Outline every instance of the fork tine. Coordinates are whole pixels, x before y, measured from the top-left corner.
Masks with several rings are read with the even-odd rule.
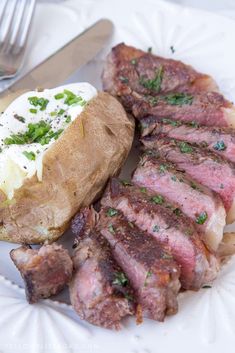
[[[25,8],[27,0],[21,0],[20,2],[18,1],[17,11],[17,15],[14,21],[14,24],[10,39],[10,46],[13,46],[16,41],[19,31],[22,19],[23,19]]]
[[[23,46],[24,46],[26,41],[33,14],[35,8],[36,0],[29,0],[28,8],[25,20],[22,24],[23,24],[23,26],[20,32],[19,44],[18,45],[20,50]]]
[[[2,21],[3,20],[6,7],[7,3],[7,0],[3,0],[1,3],[0,10],[0,26]]]
[[[15,11],[17,2],[17,0],[12,0],[8,2],[7,1],[6,9],[5,7],[4,17],[2,25],[2,30],[0,34],[0,42],[1,44],[5,42],[6,42],[7,36],[9,35],[11,26]]]

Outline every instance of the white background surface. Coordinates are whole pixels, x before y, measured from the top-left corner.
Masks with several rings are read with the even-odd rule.
[[[173,352],[194,353],[235,353],[235,257],[222,271],[211,289],[203,289],[197,293],[187,292],[179,296],[179,313],[162,323],[158,323],[148,320],[142,325],[136,326],[133,318],[124,322],[124,329],[117,333],[95,327],[79,320],[69,306],[56,304],[50,300],[29,306],[25,300],[24,291],[6,281],[0,275],[0,353],[147,353],[169,353]],[[116,28],[112,44],[116,44],[123,40],[140,48],[145,49],[152,45],[154,52],[164,56],[182,60],[193,65],[199,70],[209,73],[217,80],[222,91],[230,99],[235,100],[235,74],[234,70],[235,54],[234,42],[235,32],[235,22],[225,18],[198,11],[173,6],[152,0],[121,0],[117,1],[105,0],[70,0],[60,4],[42,4],[38,6],[29,44],[29,55],[26,60],[26,69],[33,66],[100,17],[109,17],[114,21]],[[87,80],[100,87],[100,78],[105,53],[103,53],[78,73],[72,80]],[[0,272],[20,284],[20,277],[10,260],[8,254],[13,244],[0,243]],[[170,45],[174,45],[176,52],[171,54]],[[213,0],[209,1],[218,4],[218,1]]]

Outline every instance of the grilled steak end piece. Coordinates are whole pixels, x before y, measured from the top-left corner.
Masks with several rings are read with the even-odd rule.
[[[104,208],[101,212],[98,226],[102,234],[108,241],[112,249],[113,254],[116,260],[129,279],[132,286],[135,290],[138,304],[142,311],[144,316],[156,320],[163,322],[165,315],[176,314],[178,307],[177,300],[177,296],[180,286],[179,278],[180,272],[179,268],[173,259],[167,248],[157,243],[153,237],[147,236],[139,229],[125,218],[119,211],[111,212],[109,208]]]
[[[75,269],[75,273],[69,287],[71,302],[74,308],[79,315],[81,319],[84,319],[93,324],[107,328],[116,329],[121,329],[121,319],[128,315],[133,315],[135,311],[135,306],[134,293],[130,286],[127,278],[122,270],[113,258],[110,247],[106,239],[102,237],[100,233],[94,229],[95,223],[92,221],[97,217],[92,209],[86,208],[76,215],[72,223],[72,230],[78,240],[73,259]]]
[[[51,245],[44,245],[39,249],[32,249],[27,246],[22,246],[16,249],[11,250],[10,256],[16,267],[18,268],[25,283],[26,296],[29,303],[34,303],[43,298],[47,298],[60,292],[71,279],[73,267],[71,259],[67,250],[60,245],[53,244]]]

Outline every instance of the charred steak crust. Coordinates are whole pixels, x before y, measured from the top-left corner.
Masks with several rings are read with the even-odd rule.
[[[60,245],[54,244],[50,245],[44,245],[39,249],[32,249],[28,246],[22,246],[16,249],[14,249],[10,252],[10,256],[16,267],[18,268],[25,283],[26,296],[29,303],[34,303],[43,298],[47,298],[60,292],[70,280],[72,276],[72,261],[67,250]]]
[[[163,246],[167,246],[174,258],[181,268],[181,274],[180,278],[182,286],[186,289],[192,289],[197,290],[206,282],[210,279],[214,278],[217,272],[214,256],[209,254],[202,242],[199,234],[196,230],[192,221],[181,212],[177,207],[169,202],[159,194],[152,193],[148,190],[132,185],[123,185],[118,179],[112,179],[101,204],[106,207],[108,206],[117,209],[123,213],[129,221],[134,223],[144,232],[145,236],[154,237],[155,240]]]
[[[75,274],[70,284],[70,296],[73,307],[78,313],[81,318],[86,320],[93,324],[109,328],[119,329],[121,319],[128,315],[134,314],[135,306],[134,292],[130,287],[129,282],[124,273],[113,258],[110,247],[107,241],[99,232],[94,229],[95,224],[90,220],[98,217],[94,214],[94,210],[85,208],[75,217],[72,223],[72,230],[77,238],[77,244],[73,259]]]
[[[167,248],[159,244],[150,236],[148,237],[133,224],[130,223],[118,210],[110,219],[109,215],[109,208],[104,208],[101,212],[98,226],[102,234],[110,243],[114,257],[128,277],[133,288],[135,289],[138,303],[141,307],[144,316],[157,320],[162,322],[166,314],[171,314],[176,313],[178,307],[176,298],[180,287],[178,278],[180,273],[179,268],[169,253]]]

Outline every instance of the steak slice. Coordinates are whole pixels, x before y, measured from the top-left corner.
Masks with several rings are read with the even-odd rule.
[[[204,242],[209,249],[216,251],[223,236],[223,229],[225,225],[226,213],[222,201],[218,195],[206,187],[199,184],[192,179],[185,173],[177,169],[175,165],[154,155],[153,151],[147,151],[150,152],[142,157],[137,168],[134,173],[132,179],[134,183],[142,187],[146,187],[156,193],[159,193],[177,205],[183,212],[186,215],[192,219],[197,229],[201,234]],[[205,214],[206,216],[203,221],[200,221],[200,215],[202,215]]]
[[[147,122],[141,122],[143,129],[142,128],[143,133],[142,136],[146,136],[149,132],[160,137],[166,137],[191,143],[196,144],[203,148],[206,148],[226,159],[234,163],[235,161],[235,129],[213,127],[199,126],[193,122],[192,124],[184,124],[168,119],[163,119],[163,122],[153,122],[148,124]]]
[[[217,271],[217,261],[214,256],[209,253],[203,244],[194,226],[193,222],[172,205],[161,195],[149,192],[146,188],[142,188],[135,186],[123,186],[121,182],[116,179],[112,179],[108,188],[105,196],[102,200],[102,205],[108,206],[123,213],[129,222],[133,222],[143,231],[145,236],[150,238],[154,237],[156,241],[169,249],[181,269],[181,273],[180,280],[183,288],[188,289],[198,290],[202,285],[215,278]],[[109,221],[112,222],[112,217]]]
[[[60,292],[70,280],[72,276],[72,269],[73,271],[72,261],[67,250],[60,245],[54,244],[48,245],[44,245],[39,249],[32,249],[28,246],[22,246],[16,249],[11,250],[10,256],[16,267],[18,268],[25,283],[26,296],[29,303],[34,303],[43,298],[47,298]]]
[[[160,321],[164,320],[165,315],[175,314],[178,310],[177,295],[180,287],[180,283],[178,279],[180,273],[179,268],[166,248],[157,243],[152,236],[148,236],[134,225],[126,220],[126,218],[119,212],[115,210],[110,218],[110,208],[104,208],[101,212],[98,225],[102,234],[108,241],[112,249],[114,257],[128,277],[133,288],[135,289],[139,308],[145,317]]]
[[[76,215],[72,223],[72,229],[77,238],[75,252],[73,258],[75,273],[69,287],[71,302],[74,308],[81,318],[86,320],[91,323],[102,327],[114,329],[121,329],[120,323],[122,318],[128,315],[134,314],[133,292],[129,286],[129,282],[127,278],[112,256],[110,247],[106,239],[102,237],[100,233],[94,229],[94,225],[95,214],[93,210],[86,208]]]
[[[142,95],[151,95],[153,96],[159,93],[168,93],[174,91],[183,92],[188,91],[192,92],[199,91],[216,91],[218,88],[214,80],[207,75],[197,72],[190,66],[175,60],[163,58],[121,43],[114,47],[113,47],[107,58],[102,77],[104,90],[105,90],[116,96],[121,96],[132,93],[138,93]],[[158,87],[157,82],[153,81],[159,71],[159,75],[160,87]]]
[[[151,136],[149,137],[145,137],[141,140],[147,148],[154,148],[160,157],[172,162],[176,164],[178,169],[187,172],[192,178],[219,194],[222,200],[227,213],[227,217],[226,219],[227,223],[232,223],[235,219],[235,168],[233,164],[210,151],[196,147],[195,145],[191,145],[186,142],[164,138],[160,139],[156,136]]]
[[[141,119],[149,115],[159,118],[168,118],[187,122],[194,120],[202,124],[210,126],[235,126],[235,110],[231,102],[227,101],[218,91],[217,86],[212,78],[206,75],[196,72],[193,68],[178,61],[162,58],[125,45],[122,43],[113,48],[107,59],[102,78],[104,90],[119,98],[127,111],[132,113],[136,119]]]

